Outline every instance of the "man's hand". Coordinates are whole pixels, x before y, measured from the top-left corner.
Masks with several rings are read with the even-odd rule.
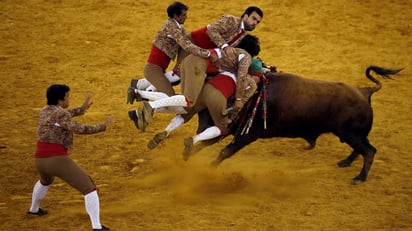
[[[85,111],[90,108],[90,106],[94,103],[91,100],[92,95],[89,91],[89,93],[87,93],[86,98],[82,106],[81,106],[84,111]]]
[[[235,103],[234,105],[236,110],[239,111],[243,108],[244,104],[243,100],[237,100],[236,98]]]
[[[226,46],[223,50],[223,56],[227,58],[231,63],[235,65],[237,62],[236,48],[230,46]]]
[[[213,53],[211,53],[209,59],[212,64],[214,64],[218,59],[218,55],[217,55]]]

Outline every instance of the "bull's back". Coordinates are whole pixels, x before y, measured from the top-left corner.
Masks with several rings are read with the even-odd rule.
[[[372,110],[367,99],[358,88],[344,83],[303,78],[298,76],[285,73],[272,73],[267,75],[269,83],[267,90],[267,132],[266,136],[289,136],[291,137],[302,136],[306,134],[330,132],[338,133],[345,128],[361,130],[369,130],[371,125]]]

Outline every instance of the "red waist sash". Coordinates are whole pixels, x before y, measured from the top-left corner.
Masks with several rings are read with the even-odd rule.
[[[67,156],[68,154],[68,152],[66,148],[59,144],[42,142],[38,141],[35,155],[36,158],[45,158],[55,156]]]

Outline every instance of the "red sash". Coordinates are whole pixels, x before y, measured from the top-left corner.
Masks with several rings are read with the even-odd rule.
[[[38,141],[37,143],[37,147],[35,155],[36,158],[45,158],[55,156],[67,156],[68,154],[67,149],[63,147],[63,146],[59,144],[42,142]]]
[[[234,94],[236,89],[236,85],[232,78],[223,74],[219,74],[214,77],[208,80],[209,85],[210,84],[218,90],[224,95],[226,99],[233,95]]]
[[[169,64],[171,59],[162,51],[152,44],[151,52],[150,53],[147,62],[152,64],[160,66],[163,70],[166,70]]]
[[[207,26],[204,26],[204,27],[197,29],[191,32],[191,37],[195,44],[202,48],[206,49],[210,49],[215,48],[218,46],[213,42],[211,41],[210,37],[206,34]]]

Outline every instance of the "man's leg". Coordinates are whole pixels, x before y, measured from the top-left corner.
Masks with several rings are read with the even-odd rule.
[[[181,85],[183,96],[184,94],[189,102],[189,106],[195,104],[197,99],[204,84],[206,78],[206,74],[207,66],[206,60],[200,57],[192,55],[189,55],[182,61],[180,70],[182,79]]]
[[[156,91],[162,92],[170,96],[174,95],[176,93],[175,92],[171,84],[168,79],[164,76],[164,70],[160,67],[156,65],[148,63],[146,63],[143,70],[145,78],[158,90]]]

